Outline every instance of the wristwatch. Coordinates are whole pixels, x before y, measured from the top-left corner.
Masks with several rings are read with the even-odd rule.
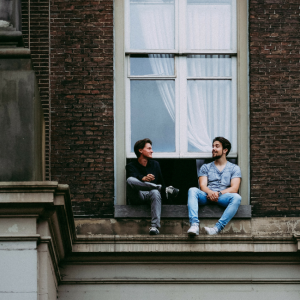
[[[218,191],[219,195],[219,197],[223,195],[222,194],[221,191]]]

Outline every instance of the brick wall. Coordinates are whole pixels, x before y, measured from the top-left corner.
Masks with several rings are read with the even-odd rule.
[[[49,13],[49,0],[32,0],[28,1],[22,1],[22,31],[24,43],[26,48],[30,48],[33,66],[37,79],[40,93],[40,97],[44,111],[46,140],[45,150],[46,168],[46,180],[50,180],[50,164],[49,160],[50,140],[49,128],[50,120],[49,116],[50,110],[49,87]]]
[[[113,215],[114,178],[113,145],[114,141],[113,132],[113,0],[76,1],[58,0],[51,0],[51,73],[50,77],[51,87],[51,179],[70,185],[74,214],[79,215],[109,216]]]
[[[64,0],[52,0],[50,4],[51,10],[50,20],[51,36],[51,139],[51,179],[70,185],[75,215],[111,216],[113,209],[113,31],[113,1],[85,1],[71,2]],[[298,1],[272,0],[257,1],[249,0],[250,90],[251,198],[254,216],[300,216],[299,153],[299,84],[300,44],[299,5]],[[26,44],[31,49],[45,110],[49,111],[49,90],[47,86],[49,62],[47,27],[49,15],[47,9],[48,1],[30,1],[30,24],[25,17],[28,12],[28,2],[22,2],[23,16],[23,32]]]
[[[298,0],[271,0],[258,1],[250,0],[249,14],[250,20],[250,93],[251,167],[251,202],[254,216],[300,216],[300,182],[299,178],[300,172],[300,124],[299,120],[300,110],[300,78],[299,74],[300,64],[300,12]]]

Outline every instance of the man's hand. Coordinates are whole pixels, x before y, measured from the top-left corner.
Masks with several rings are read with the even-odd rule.
[[[142,181],[150,182],[154,180],[155,180],[155,176],[151,174],[149,174],[145,176],[142,178]]]
[[[219,193],[218,192],[210,191],[212,190],[208,191],[207,199],[214,202],[217,202],[219,197]]]

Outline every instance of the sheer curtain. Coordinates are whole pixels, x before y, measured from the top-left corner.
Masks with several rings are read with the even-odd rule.
[[[210,152],[212,140],[215,136],[223,136],[232,141],[235,147],[236,133],[236,101],[232,97],[232,81],[217,79],[219,77],[231,77],[231,56],[213,55],[191,55],[186,58],[188,77],[200,77],[200,80],[187,80],[187,136],[189,152]],[[186,31],[187,40],[186,41],[187,49],[196,49],[201,50],[205,49],[218,50],[231,48],[231,0],[213,0],[209,2],[201,0],[187,0]],[[174,49],[175,43],[175,21],[174,1],[150,0],[139,1],[131,0],[131,48],[143,50]],[[171,118],[175,122],[175,86],[166,80],[155,80],[163,102]],[[162,75],[170,74],[172,60],[168,59],[171,55],[165,54],[149,54],[149,60],[153,73]],[[212,80],[204,77],[217,77]]]
[[[187,49],[209,49],[213,50],[222,49],[231,49],[231,0],[214,0],[210,1],[196,0],[188,0],[187,3]]]
[[[197,80],[188,80],[187,89],[188,132],[188,143],[194,147],[189,147],[189,152],[206,152],[211,150],[211,143],[213,138],[217,136],[223,136],[232,141],[234,149],[236,142],[236,102],[232,94],[232,82],[231,78],[232,74],[231,59],[229,55],[189,55],[187,59],[187,71],[188,77],[201,78]],[[217,79],[221,77],[227,77],[227,80]]]
[[[224,136],[235,144],[236,134],[236,105],[232,105],[231,80],[188,80],[188,87],[187,103],[188,109],[188,141],[195,149],[189,149],[190,152],[210,152],[213,138],[217,136]],[[234,146],[232,151],[235,152]]]
[[[196,79],[187,81],[187,98],[188,126],[187,130],[188,140],[188,152],[210,152],[213,138],[217,136],[224,136],[233,142],[233,145],[236,149],[236,102],[232,95],[232,84],[231,75],[232,64],[230,56],[226,55],[189,55],[187,58],[187,70],[188,76]],[[231,0],[213,0],[209,2],[201,0],[188,0],[186,21],[187,31],[187,37],[186,41],[188,49],[211,50],[231,49]],[[226,77],[231,78],[228,80],[218,79],[218,77]]]
[[[132,7],[131,14],[135,13],[135,17],[132,20],[132,25],[138,26],[139,23],[141,32],[139,41],[134,41],[134,46],[143,49],[174,49],[174,42],[175,38],[174,29],[175,24],[174,13],[174,0],[166,4],[162,1],[156,1],[140,1],[139,4],[134,1],[132,3]],[[171,118],[175,123],[175,93],[174,84],[165,80],[161,81],[157,80],[156,82],[162,98],[165,105]],[[164,75],[174,73],[174,60],[167,59],[173,56],[172,55],[166,54],[150,54],[149,57],[150,64],[155,74]],[[139,30],[132,26],[130,27],[134,30]],[[138,19],[134,21],[136,17]]]

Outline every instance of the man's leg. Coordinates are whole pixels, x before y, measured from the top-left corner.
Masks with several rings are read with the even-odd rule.
[[[189,236],[190,235],[198,235],[199,233],[199,228],[198,209],[199,205],[204,205],[208,203],[207,197],[206,193],[197,188],[190,188],[188,192],[188,205],[189,219],[191,227],[188,231]]]
[[[157,185],[152,183],[147,182],[143,182],[133,177],[129,177],[127,180],[127,196],[129,200],[130,204],[137,204],[136,202],[142,201],[146,200],[144,198],[147,193],[141,193],[144,191],[146,192],[155,189],[160,191],[161,189],[161,185]]]
[[[143,204],[150,203],[151,207],[151,228],[155,227],[156,228],[160,228],[161,206],[161,195],[160,193],[161,185],[158,185],[146,182],[142,182],[137,179],[133,177],[129,177],[127,180],[127,196],[131,204]],[[155,230],[150,234],[157,234],[160,232]]]
[[[215,226],[217,227],[220,232],[234,216],[236,213],[240,205],[241,201],[241,197],[239,194],[235,193],[227,193],[221,196],[220,196],[217,203],[221,206],[226,207],[226,208],[224,212],[218,222],[217,222]]]
[[[225,229],[224,228],[232,218],[233,218],[237,211],[241,202],[241,197],[239,194],[235,193],[227,193],[219,197],[217,204],[226,208],[224,212],[219,220],[213,228],[209,228],[205,227],[206,232],[211,235],[218,234],[221,230]]]
[[[161,185],[148,182],[143,182],[134,177],[130,177],[127,179],[127,183],[133,190],[140,191],[149,191],[154,189],[161,190]]]
[[[147,196],[145,197],[150,200],[151,206],[151,227],[161,228],[160,227],[161,209],[161,202],[162,200],[160,192],[157,190],[153,190],[149,191]]]

